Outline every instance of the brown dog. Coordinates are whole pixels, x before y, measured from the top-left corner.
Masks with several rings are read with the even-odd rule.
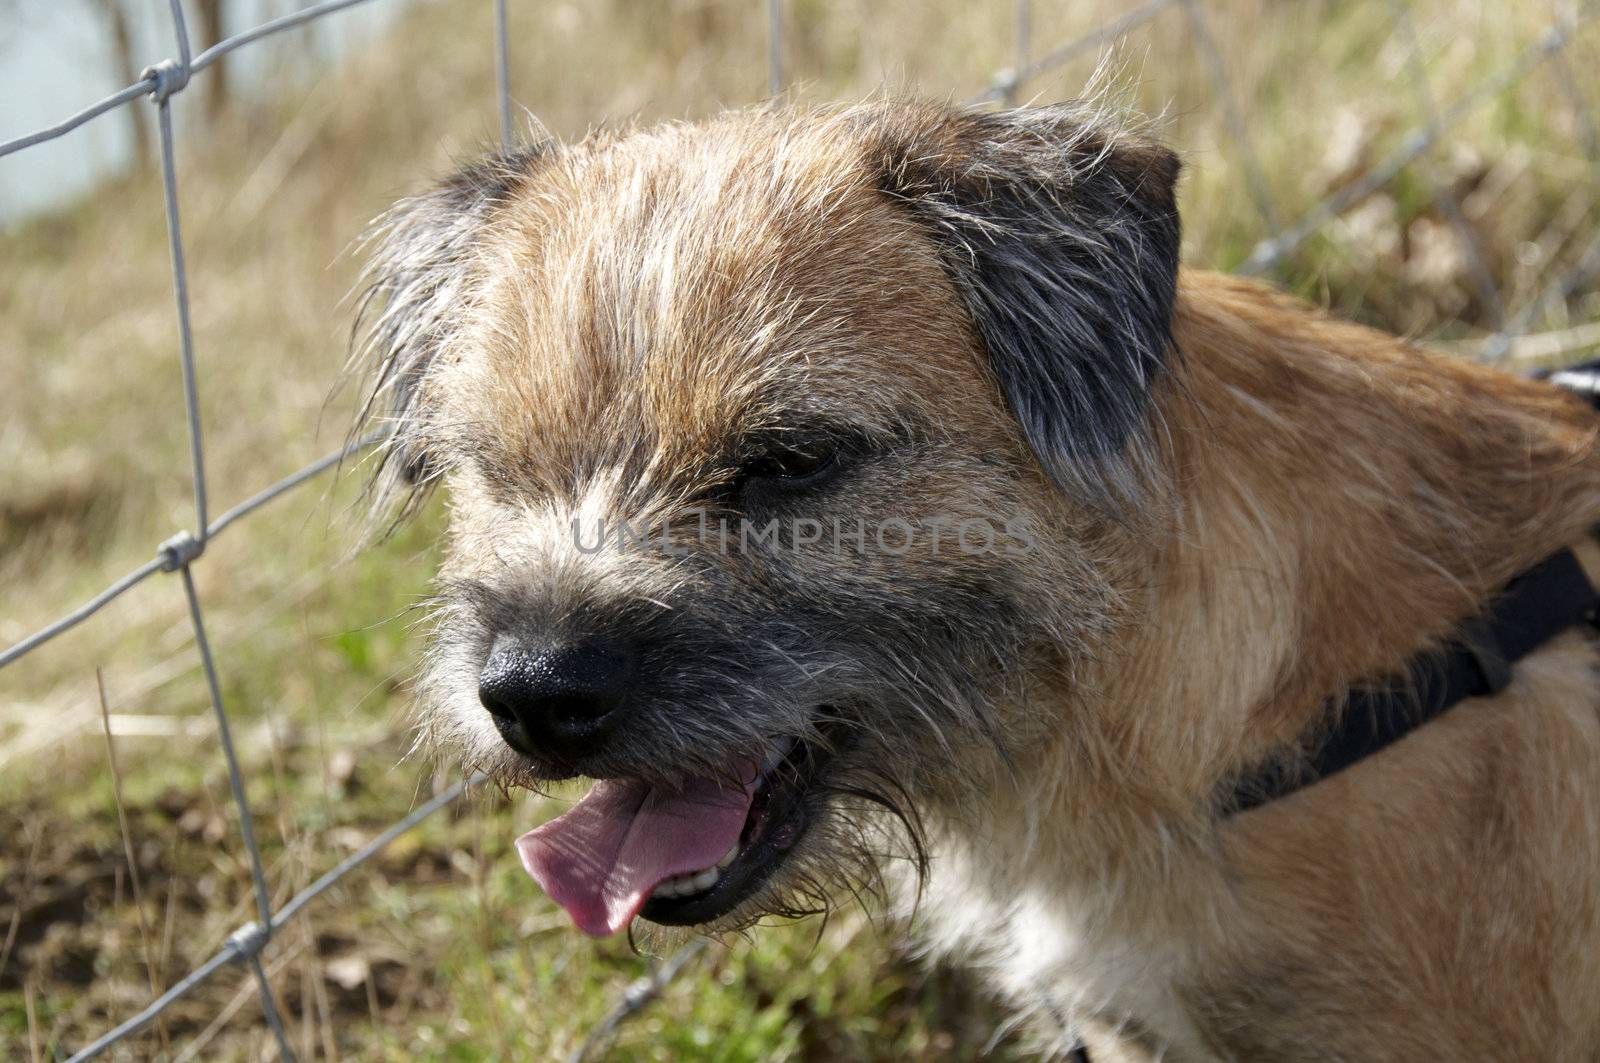
[[[371,353],[394,430],[380,483],[402,501],[448,482],[451,522],[434,649],[424,679],[426,736],[512,785],[585,775],[600,780],[576,809],[517,843],[528,869],[589,933],[611,933],[633,920],[724,929],[868,889],[916,911],[933,951],[971,962],[1064,1046],[1085,1035],[1098,1059],[1600,1059],[1600,688],[1593,646],[1573,629],[1517,663],[1509,689],[1466,701],[1350,769],[1244,813],[1223,797],[1243,774],[1309,756],[1351,685],[1394,675],[1486,608],[1508,581],[1600,521],[1600,459],[1593,413],[1551,387],[1440,358],[1239,279],[1179,271],[1174,155],[1085,106],[984,114],[912,103],[817,113],[775,109],[537,148],[484,161],[396,210],[378,248]]]

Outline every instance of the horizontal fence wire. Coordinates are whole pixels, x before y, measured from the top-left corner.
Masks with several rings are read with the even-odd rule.
[[[154,556],[57,620],[0,652],[0,667],[7,666],[94,616],[121,595],[160,573],[179,574],[247,858],[256,918],[231,934],[221,949],[135,1014],[71,1056],[72,1061],[89,1060],[152,1024],[162,1012],[228,966],[243,966],[255,984],[263,1015],[282,1060],[295,1058],[260,955],[275,934],[316,899],[394,840],[457,800],[484,777],[462,779],[414,809],[274,910],[253,828],[247,786],[234,751],[219,671],[206,634],[203,606],[191,573],[213,538],[275,500],[384,440],[381,433],[357,439],[209,519],[199,378],[192,328],[171,114],[172,99],[186,89],[192,77],[239,48],[371,0],[326,0],[262,23],[193,55],[180,0],[168,0],[177,55],[145,69],[139,80],[52,125],[0,144],[1,157],[53,140],[147,96],[157,108],[162,190],[168,232],[195,520],[194,531],[181,531],[159,545]],[[1588,163],[1600,173],[1600,133],[1589,103],[1577,86],[1565,49],[1579,28],[1594,20],[1594,7],[1568,9],[1530,48],[1442,108],[1432,94],[1408,0],[1390,0],[1397,34],[1405,41],[1406,75],[1423,121],[1400,138],[1399,145],[1362,174],[1285,225],[1281,220],[1201,0],[1148,0],[1097,28],[1033,56],[1033,15],[1029,0],[1017,0],[1014,12],[1013,66],[997,73],[971,103],[1016,102],[1028,83],[1078,57],[1109,47],[1176,8],[1198,49],[1266,236],[1239,267],[1239,273],[1264,273],[1276,268],[1316,233],[1395,179],[1405,168],[1439,144],[1443,134],[1540,67],[1549,67],[1572,111]],[[1496,329],[1483,346],[1481,358],[1501,359],[1546,309],[1573,296],[1600,273],[1600,236],[1564,271],[1516,312],[1509,315],[1453,189],[1441,188],[1435,200],[1465,250],[1473,286],[1489,310]],[[623,1021],[653,1000],[704,948],[699,941],[674,954],[633,985],[572,1057],[580,1060],[607,1041]],[[500,143],[513,146],[511,72],[506,0],[494,0],[494,58]],[[766,0],[768,95],[784,92],[784,0]]]

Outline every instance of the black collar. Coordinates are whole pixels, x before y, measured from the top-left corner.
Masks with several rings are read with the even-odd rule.
[[[1571,549],[1563,549],[1515,578],[1487,612],[1462,626],[1449,644],[1411,659],[1404,677],[1377,687],[1354,688],[1340,705],[1330,707],[1334,720],[1314,753],[1302,765],[1273,765],[1250,773],[1236,783],[1225,806],[1231,812],[1247,811],[1336,773],[1385,748],[1464,699],[1501,692],[1510,682],[1517,662],[1566,629],[1594,621],[1600,600]]]

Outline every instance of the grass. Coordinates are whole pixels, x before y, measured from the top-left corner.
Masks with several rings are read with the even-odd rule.
[[[231,800],[179,587],[167,576],[139,587],[92,621],[0,674],[0,1057],[47,1059],[81,1045],[212,953],[253,911]],[[337,388],[357,264],[347,248],[373,214],[495,137],[490,14],[481,2],[420,4],[346,61],[299,76],[180,144],[180,182],[211,493],[219,510],[340,442],[352,398]],[[160,186],[148,170],[109,182],[78,204],[0,234],[0,489],[0,643],[10,644],[150,556],[157,542],[193,523]],[[407,676],[419,646],[407,623],[435,562],[436,507],[378,549],[352,550],[358,471],[300,490],[227,532],[195,570],[277,903],[448,781],[450,772],[405,759]],[[570,1053],[649,963],[623,943],[583,940],[518,870],[508,842],[552,811],[543,801],[483,793],[403,838],[284,931],[265,958],[301,1058],[549,1059]],[[1276,280],[1347,315],[1469,349],[1496,324],[1443,211],[1438,189],[1454,189],[1487,268],[1515,312],[1577,258],[1595,228],[1594,160],[1563,82],[1544,67],[1463,119],[1452,134],[1279,265]],[[613,1059],[970,1059],[997,1030],[1002,1012],[962,980],[911,963],[901,934],[851,911],[828,924],[782,927],[702,954],[653,1006],[620,1028]],[[1387,4],[1236,2],[1214,7],[1209,23],[1278,218],[1292,221],[1402,144],[1420,116]],[[698,115],[760,98],[766,82],[764,5],[720,0],[511,5],[514,94],[561,136],[627,120]],[[840,0],[790,0],[785,65],[799,101],[850,99],[885,87],[963,99],[1015,60],[1010,4],[868,5]],[[1180,9],[1133,32],[1113,57],[1114,79],[1189,160],[1182,192],[1189,262],[1232,268],[1267,234],[1211,74]],[[1443,106],[1508,66],[1549,24],[1545,7],[1420,0],[1413,5],[1431,90]],[[249,984],[226,971],[115,1058],[259,1059],[266,1041]],[[1119,4],[1035,2],[1034,53],[1103,25]],[[1531,325],[1550,334],[1600,317],[1588,288],[1537,312]],[[1585,107],[1600,111],[1595,31],[1576,38],[1568,62]],[[1095,70],[1091,54],[1029,84],[1030,98],[1070,97]],[[128,842],[102,730],[97,673],[104,679]],[[995,1059],[1021,1052],[1002,1035]]]

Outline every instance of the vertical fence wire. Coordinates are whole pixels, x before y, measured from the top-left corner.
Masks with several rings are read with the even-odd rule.
[[[246,851],[259,925],[269,927],[272,913],[270,892],[254,831],[253,816],[240,770],[218,677],[205,628],[201,609],[190,566],[185,563],[180,572],[198,653],[218,731],[218,741],[223,754],[233,798],[240,817],[240,832]]]
[[[169,80],[183,73],[186,68],[168,65],[158,71],[157,107],[162,181],[176,304],[180,359],[190,452],[197,548],[203,550],[208,522],[205,467],[186,266],[181,231],[170,99],[173,89]]]
[[[169,9],[179,55],[178,64],[185,72],[185,82],[192,63],[191,45],[181,0],[169,0]]]
[[[784,85],[783,54],[783,9],[782,0],[767,0],[768,56],[768,96],[775,98],[782,93]]]
[[[230,935],[222,949],[171,986],[141,1011],[83,1048],[71,1060],[88,1060],[148,1026],[160,1013],[230,964],[247,968],[281,1060],[293,1060],[288,1033],[260,955],[276,930],[396,838],[460,798],[481,776],[460,781],[420,806],[274,910],[249,803],[192,568],[214,535],[380,439],[369,436],[294,473],[209,521],[199,386],[180,210],[171,103],[195,74],[235,49],[367,0],[323,0],[223,40],[194,57],[180,0],[168,0],[177,55],[150,67],[132,84],[55,124],[0,144],[0,157],[54,139],[146,95],[157,109],[162,190],[168,232],[196,527],[165,540],[152,558],[61,618],[0,652],[1,668],[85,621],[123,593],[159,573],[179,574],[240,828],[256,918]],[[1441,110],[1428,79],[1420,40],[1406,0],[1390,0],[1406,53],[1409,82],[1423,121],[1362,177],[1315,204],[1290,225],[1282,225],[1238,99],[1200,0],[1152,0],[1035,58],[1031,0],[1015,0],[1011,67],[996,74],[987,91],[974,100],[1016,102],[1026,81],[1088,52],[1115,42],[1174,6],[1181,8],[1204,63],[1267,236],[1240,269],[1246,273],[1272,270],[1317,230],[1393,180],[1403,168],[1439,143],[1450,127],[1540,66],[1546,64],[1567,102],[1587,160],[1600,177],[1600,132],[1564,49],[1574,33],[1596,15],[1592,7],[1568,5],[1548,32],[1510,64]],[[1571,298],[1600,271],[1600,236],[1591,241],[1566,270],[1513,314],[1508,313],[1454,189],[1440,188],[1435,197],[1468,257],[1474,285],[1497,326],[1482,348],[1485,358],[1500,358],[1547,307]],[[704,947],[698,942],[675,954],[632,988],[579,1052],[610,1038],[618,1025],[653,999]],[[507,0],[494,0],[496,97],[501,148],[513,147]],[[776,98],[784,89],[782,0],[766,0],[768,94]]]
[[[1014,12],[1013,43],[1013,64],[1010,76],[1004,78],[1003,97],[1008,106],[1015,106],[1019,99],[1019,95],[1030,60],[1032,24],[1032,0],[1016,0]]]
[[[511,114],[510,69],[506,0],[494,0],[495,22],[496,79],[501,152],[508,153],[511,149],[514,137]]]

